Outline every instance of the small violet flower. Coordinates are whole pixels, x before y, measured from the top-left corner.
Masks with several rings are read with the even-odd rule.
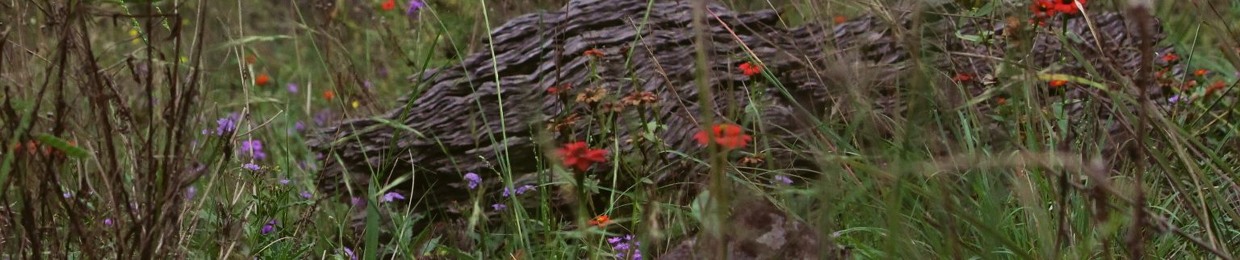
[[[502,204],[496,203],[498,204],[493,204],[492,207],[494,211],[502,211],[506,209],[508,207],[504,204]]]
[[[218,136],[222,136],[234,132],[237,128],[237,123],[239,116],[235,113],[231,113],[229,116],[217,119],[217,127],[215,133]]]
[[[515,193],[517,195],[521,195],[527,192],[535,189],[536,188],[532,185],[527,184],[519,187],[514,190],[509,188],[504,188],[501,195],[504,197],[507,197],[511,195],[511,193]]]
[[[464,179],[468,182],[468,188],[471,190],[476,189],[479,184],[480,184],[481,180],[480,176],[478,174],[471,172],[468,173],[464,175]]]
[[[190,186],[190,188],[189,186],[185,192],[186,198],[187,199],[193,199],[196,195],[197,192],[196,187]]]
[[[773,181],[776,181],[782,183],[786,185],[790,185],[793,184],[793,180],[786,176],[782,175],[778,175],[774,177],[773,176]]]
[[[305,199],[311,199],[313,196],[311,192],[307,191],[301,191],[300,196]]]
[[[397,200],[405,200],[406,198],[400,194],[395,192],[389,192],[385,194],[384,194],[382,198],[381,199],[382,202],[391,202]]]
[[[261,230],[261,234],[266,235],[274,231],[275,230],[275,226],[278,222],[274,219],[272,219],[263,226]]]
[[[606,239],[612,247],[612,249],[616,254],[617,259],[621,259],[638,260],[642,259],[640,249],[640,242],[634,240],[634,236],[630,234],[622,237],[614,237]]]
[[[406,11],[406,15],[409,16],[415,16],[419,10],[425,7],[425,3],[421,0],[410,0],[408,4],[408,7]]]
[[[241,148],[241,154],[248,155],[252,158],[258,160],[263,160],[267,157],[263,150],[263,146],[261,140],[246,140],[242,141]]]
[[[252,163],[247,163],[242,165],[243,168],[253,171],[257,171],[261,168],[257,165]]]
[[[299,91],[299,86],[296,84],[291,82],[286,84],[287,91],[293,94],[297,94]]]
[[[344,247],[343,250],[346,256],[348,256],[350,260],[356,260],[359,258],[355,255],[354,251],[347,247]]]

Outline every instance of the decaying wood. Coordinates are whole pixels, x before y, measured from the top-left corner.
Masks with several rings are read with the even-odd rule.
[[[694,86],[694,39],[689,5],[682,1],[657,1],[648,8],[646,0],[577,0],[560,10],[517,17],[492,31],[491,50],[474,53],[459,64],[429,71],[411,79],[420,91],[399,99],[403,105],[377,117],[352,119],[325,130],[308,144],[326,157],[316,183],[324,194],[351,196],[349,191],[365,191],[373,177],[383,184],[404,176],[408,177],[394,191],[428,202],[426,208],[452,211],[452,202],[468,200],[464,173],[476,172],[486,177],[483,186],[496,190],[501,164],[521,182],[535,181],[532,174],[552,164],[541,160],[544,149],[571,140],[585,140],[603,124],[590,115],[599,113],[601,105],[588,105],[571,100],[574,96],[549,94],[548,89],[572,86],[574,95],[598,87],[616,97],[643,91],[654,93],[658,100],[649,106],[624,108],[614,118],[622,126],[637,124],[637,118],[651,118],[668,127],[656,133],[665,146],[658,148],[695,154],[702,149],[691,138],[701,125],[698,89]],[[1100,66],[1094,81],[1117,86],[1122,74],[1136,73],[1135,35],[1121,16],[1111,12],[1090,14],[1104,42],[1098,42],[1082,18],[1057,18],[1039,31],[1032,44],[1006,40],[1015,37],[1005,21],[946,18],[919,24],[901,17],[897,27],[877,16],[864,16],[833,26],[809,24],[791,28],[783,27],[775,11],[736,12],[711,4],[709,24],[710,86],[714,94],[715,118],[766,130],[761,137],[780,141],[773,144],[796,144],[803,140],[812,117],[840,117],[862,109],[898,117],[906,112],[902,87],[919,78],[943,87],[940,109],[989,109],[990,101],[967,106],[966,102],[996,87],[1050,67],[1050,72],[1086,76],[1084,64]],[[692,183],[703,175],[705,166],[681,158],[675,153],[656,153],[664,158],[645,162],[662,171],[641,173],[659,184]],[[736,68],[748,60],[749,49],[783,88],[768,83],[759,76],[744,76]],[[638,148],[631,127],[617,127],[611,139],[595,142],[619,145],[613,152],[623,154]],[[771,165],[788,166],[796,162],[798,147],[772,147]],[[572,128],[562,131],[548,131],[548,125],[573,113],[583,115]],[[969,73],[977,79],[957,87],[944,72]],[[1046,30],[1064,28],[1080,38],[1069,39],[1069,48]],[[915,58],[943,70],[921,74],[910,61]],[[984,43],[963,40],[955,35],[982,35],[984,30],[993,36]],[[1078,88],[1067,93],[1078,98],[1090,96],[1089,88]],[[1066,49],[1077,49],[1086,60],[1076,60]],[[604,55],[598,58],[582,54],[595,48]],[[917,46],[922,49],[911,53],[906,46]],[[744,116],[746,111],[756,111],[757,116]]]

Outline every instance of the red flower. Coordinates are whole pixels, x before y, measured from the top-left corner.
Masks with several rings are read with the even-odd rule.
[[[1204,76],[1209,73],[1209,71],[1205,69],[1199,69],[1194,72],[1194,75],[1199,77]]]
[[[953,81],[957,82],[961,82],[961,83],[970,81],[973,77],[970,74],[966,73],[957,73],[955,77],[953,77]]]
[[[601,50],[595,49],[592,48],[583,52],[583,55],[586,56],[597,58],[601,58],[605,55]]]
[[[708,145],[712,136],[715,142],[726,149],[744,148],[752,139],[752,137],[743,133],[743,129],[739,126],[734,124],[717,124],[712,127],[712,131],[708,133],[707,131],[700,131],[694,135],[694,137],[700,145]]]
[[[389,11],[394,10],[394,9],[396,6],[396,4],[394,0],[388,0],[383,3],[382,2],[381,8],[385,11]]]
[[[592,149],[584,142],[578,141],[576,142],[568,143],[558,150],[558,154],[562,159],[565,165],[576,169],[583,172],[587,170],[592,164],[606,162],[607,151],[604,149]]]
[[[1170,63],[1175,62],[1179,60],[1179,56],[1173,53],[1169,52],[1165,54],[1160,58],[1165,62]]]
[[[550,87],[545,91],[549,94],[555,95],[561,93],[566,92],[572,89],[571,85],[567,83],[566,83],[559,86],[554,86]]]
[[[599,215],[594,218],[590,220],[588,224],[591,225],[596,226],[601,228],[604,227],[610,223],[610,219],[608,215]]]
[[[752,76],[757,75],[761,73],[762,68],[760,65],[756,65],[749,62],[746,62],[739,65],[739,68],[745,76]]]
[[[1055,87],[1056,88],[1061,87],[1067,84],[1068,82],[1065,80],[1051,80],[1049,84],[1050,84],[1051,87]]]
[[[330,90],[325,90],[327,91],[323,92],[323,96],[325,99],[326,100],[330,102],[331,101],[334,99],[335,95],[334,91]]]
[[[1216,81],[1210,85],[1206,90],[1206,94],[1204,95],[1211,95],[1216,92],[1222,90],[1226,87],[1226,83],[1222,81]]]
[[[1066,15],[1071,15],[1080,13],[1080,9],[1077,8],[1076,2],[1080,2],[1081,6],[1086,5],[1086,0],[1034,0],[1034,4],[1031,4],[1031,8],[1037,21],[1041,22],[1042,19],[1054,16],[1058,13],[1062,13]]]
[[[270,83],[270,77],[266,74],[265,73],[257,76],[255,80],[255,84],[258,86],[264,86]]]

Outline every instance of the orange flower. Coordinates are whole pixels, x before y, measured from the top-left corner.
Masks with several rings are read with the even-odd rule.
[[[1001,106],[1006,104],[1007,103],[1007,99],[1003,97],[999,97],[996,99],[996,103]]]
[[[1175,62],[1179,60],[1179,56],[1173,53],[1169,52],[1165,54],[1160,58],[1165,62],[1169,62],[1167,63]]]
[[[394,0],[388,0],[381,4],[381,6],[382,10],[387,11],[391,11],[395,9],[396,5],[396,4]]]
[[[839,16],[835,16],[833,21],[837,24],[841,24],[846,22],[848,17],[840,15]]]
[[[253,54],[249,54],[245,56],[245,60],[246,64],[252,65],[256,63],[257,59]]]
[[[745,76],[752,76],[760,74],[762,70],[762,68],[760,65],[756,65],[749,62],[746,62],[739,65],[739,68]]]
[[[1064,86],[1069,82],[1065,80],[1060,80],[1056,79],[1058,80],[1052,80],[1049,82],[1050,86],[1056,88]]]
[[[267,74],[263,73],[264,74],[259,74],[255,80],[255,84],[258,86],[264,86],[270,83],[271,79],[270,78]]]
[[[323,96],[326,100],[330,102],[331,101],[334,99],[335,95],[334,91],[330,90],[326,90],[323,94]]]
[[[1204,76],[1209,73],[1209,70],[1203,69],[1199,69],[1194,72],[1194,75],[1200,77]]]
[[[558,150],[558,154],[566,166],[571,167],[579,171],[585,172],[590,166],[596,163],[601,163],[606,162],[607,151],[604,149],[593,149],[589,148],[586,142],[578,141],[576,142],[568,143]]]
[[[602,228],[609,224],[610,220],[610,219],[608,215],[599,215],[589,221],[588,224]]]
[[[744,148],[752,139],[752,137],[743,133],[743,129],[739,126],[734,124],[717,124],[712,127],[712,131],[708,132],[703,130],[695,134],[694,137],[699,144],[703,146],[708,145],[712,137],[716,144],[718,144],[726,149]]]
[[[600,50],[593,48],[583,52],[584,57],[585,56],[597,58],[602,58],[605,54]]]

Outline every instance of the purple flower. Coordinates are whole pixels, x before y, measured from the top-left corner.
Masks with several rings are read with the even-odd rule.
[[[498,204],[495,204],[491,205],[494,211],[502,211],[506,209],[508,207],[504,204],[496,203]]]
[[[305,199],[311,199],[313,195],[312,194],[311,192],[307,191],[302,191],[300,194],[301,197]]]
[[[364,206],[366,202],[363,198],[357,197],[352,197],[351,200],[351,205],[358,207],[363,206]]]
[[[247,163],[242,165],[243,168],[253,171],[257,171],[261,168],[257,165],[252,163]]]
[[[274,219],[272,219],[263,226],[261,230],[261,234],[265,235],[270,233],[274,231],[275,230],[275,226],[278,222]]]
[[[468,188],[471,190],[476,189],[479,184],[481,181],[481,179],[479,175],[475,173],[471,172],[468,173],[464,175],[464,179],[468,182]]]
[[[277,182],[281,185],[288,185],[290,182],[290,180],[286,179],[281,179]]]
[[[501,195],[504,197],[507,197],[511,195],[511,193],[515,193],[517,195],[521,195],[535,188],[533,185],[528,185],[528,184],[517,188],[513,190],[509,188],[504,188]]]
[[[391,202],[395,200],[405,200],[406,198],[400,194],[395,192],[389,192],[385,194],[384,194],[381,200],[383,202]]]
[[[108,227],[109,227],[113,226],[114,222],[111,218],[106,218],[103,220],[103,224]]]
[[[291,82],[286,84],[287,91],[291,93],[295,94],[299,92],[299,86],[296,84]]]
[[[776,181],[782,183],[786,185],[790,185],[793,184],[793,180],[786,176],[782,175],[778,175],[774,177],[773,176],[773,181]]]
[[[197,193],[196,187],[190,186],[190,188],[189,186],[185,192],[185,194],[187,199],[193,199],[196,195],[196,191]]]
[[[531,191],[535,189],[535,186],[527,184],[517,188],[515,192],[517,195],[521,195],[529,191]]]
[[[1168,102],[1174,104],[1187,99],[1185,98],[1184,98],[1180,95],[1174,95],[1168,99]]]
[[[65,192],[62,194],[63,198],[68,199],[72,197],[72,193],[68,192]]]
[[[305,130],[305,124],[301,121],[296,121],[294,125],[294,130],[298,132],[301,132]]]
[[[241,154],[248,155],[252,158],[258,160],[263,160],[267,157],[263,150],[263,146],[261,140],[247,140],[242,142],[241,147]]]
[[[347,247],[344,247],[343,250],[346,256],[348,256],[350,260],[356,260],[359,258],[355,255],[354,251]]]
[[[634,236],[630,234],[622,237],[614,237],[606,239],[612,247],[612,249],[618,259],[623,259],[638,260],[642,259],[640,249],[640,242],[634,241]]]
[[[234,132],[237,128],[237,123],[239,116],[235,113],[231,113],[229,116],[217,119],[217,127],[215,132],[217,136],[222,136]]]
[[[373,87],[373,83],[371,81],[367,80],[363,82],[364,87],[368,89],[372,89]]]
[[[406,11],[406,15],[409,16],[414,16],[418,13],[416,12],[424,7],[425,7],[425,3],[421,0],[410,0],[408,5],[409,5]]]

